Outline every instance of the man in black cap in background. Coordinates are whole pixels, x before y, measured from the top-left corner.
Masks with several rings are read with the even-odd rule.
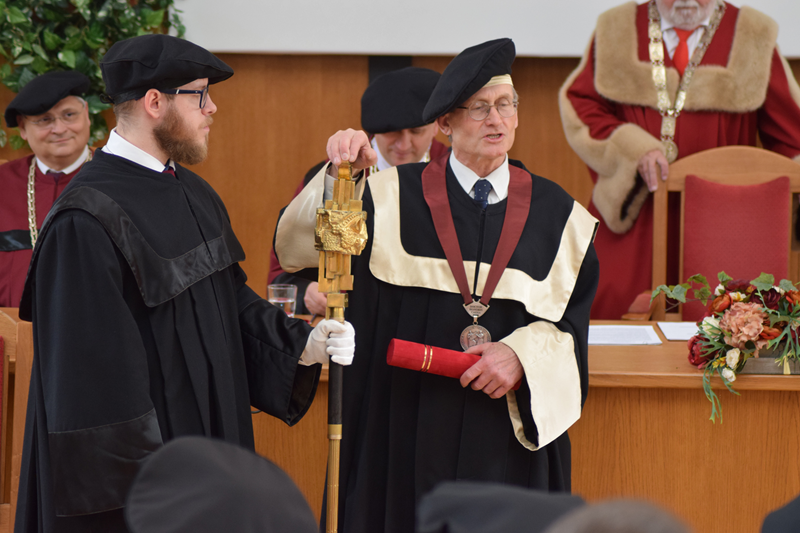
[[[32,155],[14,160],[0,166],[0,275],[0,307],[18,307],[36,235],[53,203],[80,168],[92,156],[89,149],[90,125],[87,103],[80,97],[90,90],[90,80],[77,71],[55,71],[38,76],[25,85],[4,111],[7,127],[18,127],[22,138],[28,141]]]
[[[363,198],[369,234],[367,248],[353,260],[354,289],[349,295],[348,318],[359,332],[358,358],[344,372],[344,408],[340,487],[339,528],[348,533],[413,531],[416,502],[442,480],[490,481],[555,491],[571,490],[569,427],[579,418],[588,385],[587,352],[589,313],[597,283],[598,267],[592,242],[597,221],[556,184],[528,172],[521,163],[508,160],[518,122],[517,97],[510,74],[516,48],[510,39],[498,39],[464,50],[446,67],[424,111],[423,121],[437,120],[439,128],[452,139],[452,153],[426,163],[403,165],[368,177]],[[313,244],[314,208],[321,203],[325,170],[286,208],[275,232],[276,253],[286,271],[311,266],[317,261]],[[386,365],[387,346],[393,338],[419,343],[420,361],[425,365],[431,346],[480,354],[480,360],[465,371],[459,380]],[[349,160],[357,170],[372,166],[377,158],[364,132],[340,131],[328,140],[327,153],[333,165]]]
[[[352,359],[354,335],[350,325],[325,320],[313,330],[303,321],[290,318],[251,291],[239,263],[245,258],[221,199],[205,181],[178,163],[195,164],[205,158],[211,115],[217,111],[208,89],[233,75],[231,68],[206,50],[187,41],[164,35],[146,35],[118,42],[110,48],[100,65],[118,122],[106,145],[82,170],[51,209],[35,249],[19,315],[33,321],[35,355],[29,396],[15,532],[126,531],[122,512],[128,489],[142,461],[165,442],[184,435],[212,436],[254,450],[250,405],[293,425],[304,415],[314,397],[322,363],[332,359],[346,366]]]
[[[434,138],[439,130],[434,120],[427,123],[421,118],[424,108],[440,76],[438,72],[428,69],[416,67],[408,67],[380,75],[368,86],[361,98],[361,117],[362,127],[371,137],[371,145],[377,156],[376,164],[365,170],[365,176],[402,164],[429,161],[445,154],[448,148]],[[318,291],[318,269],[308,269],[296,274],[284,273],[275,254],[271,249],[268,284],[295,284],[298,288],[296,313],[324,316],[326,303],[326,296]],[[323,161],[310,169],[295,192],[295,197],[327,162]]]

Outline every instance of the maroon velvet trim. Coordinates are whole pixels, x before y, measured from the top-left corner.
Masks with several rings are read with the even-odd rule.
[[[442,247],[453,275],[466,304],[472,303],[472,299],[449,203],[446,181],[446,168],[449,155],[444,155],[428,164],[422,175],[423,194],[431,212],[437,236]],[[510,176],[506,214],[500,236],[484,290],[480,302],[487,305],[519,241],[528,217],[532,194],[532,180],[528,172],[509,164]]]

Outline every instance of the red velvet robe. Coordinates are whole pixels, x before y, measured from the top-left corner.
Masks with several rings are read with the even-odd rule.
[[[766,94],[760,104],[750,109],[744,107],[737,112],[690,108],[688,98],[686,108],[678,118],[675,138],[681,158],[706,149],[730,145],[756,145],[758,137],[764,147],[790,157],[797,157],[800,152],[800,107],[791,90],[797,88],[796,80],[787,78],[783,60],[773,46],[768,80],[761,80],[766,86]],[[610,211],[624,219],[621,208],[626,196],[629,202],[636,194],[632,189],[640,185],[638,196],[644,201],[636,218],[637,205],[630,209],[628,224],[633,225],[623,233],[616,233],[609,228],[610,223],[619,229],[620,221],[608,221],[609,211],[602,213],[595,203],[597,189],[589,211],[601,221],[595,242],[600,264],[600,283],[591,316],[596,319],[617,319],[626,312],[636,295],[651,288],[652,254],[652,200],[640,178],[633,178],[618,191],[623,202]],[[661,116],[655,107],[615,101],[601,95],[596,83],[597,43],[594,39],[581,65],[562,89],[562,117],[566,116],[563,108],[571,105],[579,120],[585,125],[592,140],[605,141],[622,125],[630,123],[640,126],[657,141],[660,137]],[[695,74],[705,67],[729,67],[734,39],[745,39],[737,34],[737,24],[741,11],[730,4]],[[647,3],[635,7],[636,40],[638,61],[649,69]],[[594,184],[603,179],[593,167],[601,168],[601,161],[592,161],[584,155]],[[582,140],[570,137],[568,122],[565,117],[565,132],[579,155]],[[665,66],[673,71],[673,63],[665,49]],[[627,153],[636,161],[653,146],[636,155],[634,151]],[[741,88],[734,83],[721,91],[735,92]],[[623,17],[619,17],[623,25],[628,21]],[[687,94],[692,97],[691,84]]]
[[[0,307],[18,307],[22,295],[22,291],[32,253],[30,245],[27,200],[27,187],[29,170],[33,155],[13,160],[0,166],[0,242]],[[77,170],[61,177],[56,181],[53,177],[41,173],[37,165],[35,172],[35,195],[37,228],[40,228],[53,203],[73,177],[77,174]],[[17,246],[11,242],[19,242],[18,235],[24,236],[24,242]],[[11,234],[15,230],[24,232]]]

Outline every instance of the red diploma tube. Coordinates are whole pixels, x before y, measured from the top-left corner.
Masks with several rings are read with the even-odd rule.
[[[392,339],[387,349],[387,365],[459,379],[465,371],[482,358],[478,355],[425,345],[398,339]],[[518,383],[512,388],[516,391],[519,387],[520,383]]]

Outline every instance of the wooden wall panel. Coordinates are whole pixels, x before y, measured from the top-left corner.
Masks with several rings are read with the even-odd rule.
[[[243,266],[249,277],[249,285],[263,297],[266,292],[266,283],[272,238],[279,210],[291,200],[294,191],[309,168],[325,158],[325,144],[328,137],[338,129],[360,126],[360,97],[368,83],[367,57],[349,56],[281,56],[226,54],[219,56],[234,68],[235,74],[231,79],[213,87],[212,97],[219,108],[211,132],[209,158],[194,169],[214,187],[226,203],[234,229],[245,250],[247,258]]]
[[[254,290],[265,296],[270,246],[279,209],[291,199],[292,193],[308,168],[324,158],[325,141],[330,134],[341,128],[360,126],[360,97],[368,82],[367,56],[232,54],[220,54],[234,68],[235,74],[231,79],[213,87],[212,96],[219,108],[211,131],[209,158],[194,169],[214,186],[227,205],[234,227],[248,257],[243,265]],[[591,195],[591,183],[586,168],[566,142],[561,125],[557,102],[558,89],[578,63],[578,58],[527,58],[516,59],[512,73],[521,99],[520,122],[511,156],[524,162],[531,171],[559,183],[582,204],[587,205]],[[438,56],[414,57],[413,64],[442,72],[451,58]],[[0,159],[13,159],[29,152],[0,148]],[[14,94],[0,86],[0,105],[4,109]],[[796,76],[800,78],[800,60],[792,60],[791,65]]]
[[[322,512],[322,501],[326,478],[328,447],[327,428],[328,383],[327,379],[320,381],[314,402],[304,417],[294,426],[290,427],[277,419],[264,413],[253,414],[254,434],[257,452],[270,459],[287,472],[300,488],[318,520]]]

